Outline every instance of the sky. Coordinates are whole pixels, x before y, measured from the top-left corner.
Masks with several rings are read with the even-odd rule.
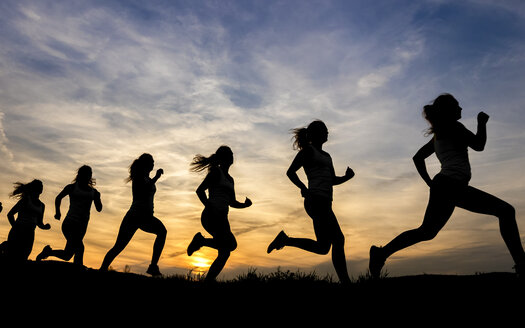
[[[472,185],[504,199],[516,208],[521,235],[525,237],[525,108],[525,4],[520,0],[326,1],[45,1],[6,0],[0,3],[0,196],[4,209],[0,216],[0,240],[6,240],[10,227],[6,215],[17,200],[9,197],[14,182],[41,179],[45,187],[40,199],[47,205],[43,221],[51,224],[51,230],[37,230],[31,260],[47,245],[60,249],[65,245],[60,222],[54,219],[54,198],[73,179],[79,166],[91,165],[104,208],[99,214],[93,207],[85,242],[84,265],[98,269],[106,252],[113,246],[121,220],[131,204],[131,184],[125,182],[131,162],[143,153],[150,153],[165,174],[158,180],[154,214],[165,224],[169,234],[159,265],[163,274],[205,273],[217,251],[204,248],[188,258],[186,248],[196,231],[208,236],[200,224],[201,204],[194,191],[206,174],[189,172],[189,164],[196,154],[211,155],[220,145],[229,145],[236,158],[231,170],[238,200],[248,197],[254,202],[248,209],[230,209],[229,220],[238,245],[219,278],[229,278],[253,269],[263,273],[277,270],[297,270],[335,276],[330,256],[315,255],[292,247],[266,254],[267,246],[281,229],[291,236],[315,238],[311,220],[305,213],[300,192],[284,174],[295,155],[290,130],[321,118],[331,133],[324,149],[331,154],[337,175],[343,175],[348,165],[356,172],[355,178],[334,188],[333,208],[346,238],[345,248],[350,275],[355,278],[366,273],[370,245],[384,245],[402,231],[420,226],[428,197],[428,188],[416,171],[411,158],[428,139],[421,108],[443,92],[454,94],[463,109],[462,123],[475,133],[477,113],[482,110],[490,115],[487,146],[483,152],[469,152],[473,172]],[[501,238],[497,218],[457,210],[437,238],[398,252],[390,258],[385,267],[391,277],[425,273],[454,274],[512,270],[513,263]],[[144,273],[150,261],[154,236],[138,230],[128,247],[112,262],[113,269]],[[431,175],[439,172],[439,161],[433,156],[426,161]],[[67,212],[68,198],[62,202],[62,214]]]

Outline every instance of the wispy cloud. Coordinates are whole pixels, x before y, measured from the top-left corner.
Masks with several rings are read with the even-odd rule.
[[[405,217],[413,214],[415,226],[426,201],[425,189],[412,166],[411,157],[426,140],[422,132],[427,126],[421,116],[421,107],[441,92],[453,92],[463,105],[466,125],[473,130],[478,107],[491,113],[489,143],[484,154],[472,154],[473,168],[481,173],[473,181],[513,198],[518,214],[525,204],[516,194],[524,192],[520,180],[511,178],[506,174],[523,166],[522,102],[523,70],[522,41],[525,29],[520,16],[523,8],[487,1],[473,1],[459,4],[451,1],[396,2],[334,1],[245,2],[241,1],[201,2],[87,2],[5,1],[2,5],[0,64],[0,152],[5,158],[0,165],[0,195],[7,195],[14,181],[42,177],[45,183],[44,200],[51,205],[57,192],[73,178],[74,170],[84,163],[92,165],[105,203],[104,212],[94,216],[90,226],[93,263],[113,242],[121,219],[131,201],[130,185],[123,182],[130,162],[143,152],[150,152],[166,173],[159,182],[155,210],[170,230],[166,254],[183,254],[168,261],[171,266],[185,266],[184,248],[199,227],[201,206],[193,191],[204,176],[188,172],[190,159],[197,153],[209,155],[221,144],[231,145],[235,155],[234,175],[239,198],[250,197],[254,202],[253,208],[230,212],[232,228],[244,242],[231,266],[240,265],[247,255],[264,249],[280,228],[299,233],[314,234],[296,189],[284,174],[294,155],[289,130],[319,118],[327,122],[331,136],[326,146],[340,175],[348,165],[356,171],[356,178],[336,189],[334,208],[353,246],[351,256],[364,257],[370,244],[384,240],[408,225]],[[123,261],[132,261],[137,254],[140,264],[150,256],[146,237]],[[284,253],[281,261],[304,267],[323,260],[306,254],[299,261]],[[62,241],[58,225],[38,238],[35,248],[48,241]],[[258,258],[261,267],[275,264],[276,259]],[[0,236],[7,236],[7,220],[0,222]],[[437,162],[430,162],[431,171],[439,169]],[[12,200],[6,199],[3,206],[7,208]]]

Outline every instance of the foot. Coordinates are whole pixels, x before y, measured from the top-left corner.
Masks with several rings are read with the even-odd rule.
[[[284,231],[281,231],[270,244],[271,245],[268,246],[267,253],[271,253],[273,250],[278,249],[276,250],[282,249],[285,245],[286,240],[289,238],[285,233]]]
[[[47,258],[52,250],[50,246],[48,245],[46,245],[43,249],[41,253],[36,257],[36,261],[40,261]]]
[[[190,256],[196,251],[199,250],[202,246],[202,241],[205,239],[199,231],[193,238],[187,249],[187,253],[189,257]]]
[[[151,264],[148,268],[146,272],[147,273],[153,276],[161,276],[161,274],[158,265],[154,264]]]
[[[386,259],[382,253],[382,248],[380,247],[375,246],[371,246],[370,250],[369,269],[372,278],[379,278],[382,269],[385,263]]]
[[[525,263],[518,263],[520,264],[515,264],[514,267],[513,267],[516,273],[519,278],[524,278],[525,276]]]

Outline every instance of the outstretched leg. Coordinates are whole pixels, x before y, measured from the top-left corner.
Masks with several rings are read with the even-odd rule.
[[[469,186],[467,189],[465,194],[458,203],[458,207],[477,213],[492,215],[496,216],[499,220],[500,233],[516,265],[525,269],[525,253],[522,245],[518,228],[515,216],[515,210],[513,206],[498,198],[485,192]]]
[[[131,223],[127,214],[122,221],[116,241],[113,247],[107,253],[100,268],[100,270],[104,271],[108,270],[109,266],[113,261],[124,249],[128,244],[132,238],[138,228],[138,227]]]
[[[370,250],[370,259],[369,268],[370,272],[373,277],[379,277],[382,268],[387,258],[396,252],[420,242],[430,240],[434,238],[447,222],[454,210],[456,201],[447,194],[447,190],[439,187],[431,187],[429,199],[422,224],[418,228],[406,231],[396,237],[382,248],[372,246]]]

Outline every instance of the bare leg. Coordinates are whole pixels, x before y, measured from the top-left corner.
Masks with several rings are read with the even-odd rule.
[[[503,239],[515,263],[523,265],[525,264],[525,256],[515,216],[515,210],[513,206],[498,198],[485,192],[469,186],[465,194],[458,203],[458,207],[477,213],[492,215],[496,216],[499,220],[500,232]]]

